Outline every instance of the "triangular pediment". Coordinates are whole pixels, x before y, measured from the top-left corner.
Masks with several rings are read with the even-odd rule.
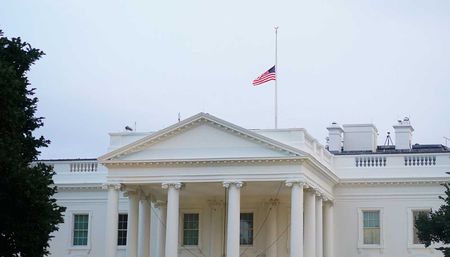
[[[135,142],[113,151],[99,158],[100,161],[106,163],[114,162],[155,161],[159,160],[163,161],[168,160],[194,160],[252,158],[274,158],[295,157],[304,156],[301,151],[227,122],[205,113],[200,113],[172,126],[155,133]]]

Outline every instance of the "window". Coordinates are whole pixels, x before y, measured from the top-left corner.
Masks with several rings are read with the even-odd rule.
[[[380,243],[380,211],[376,210],[372,211],[373,210],[369,211],[363,211],[363,244],[366,245],[379,245]]]
[[[119,214],[118,221],[118,246],[125,246],[127,243],[127,223],[128,215],[126,214]]]
[[[74,214],[73,219],[73,246],[87,246],[88,244],[88,233],[89,219],[89,215],[87,214]]]
[[[240,216],[240,245],[253,245],[253,213],[241,213]]]
[[[413,244],[422,244],[422,243],[418,237],[417,233],[418,233],[417,229],[415,226],[415,221],[418,219],[419,215],[423,214],[427,215],[429,214],[429,210],[412,210],[412,218],[413,216],[412,225],[412,230],[413,240]]]
[[[197,246],[199,242],[199,214],[197,213],[184,213],[183,216],[183,245],[188,246]]]

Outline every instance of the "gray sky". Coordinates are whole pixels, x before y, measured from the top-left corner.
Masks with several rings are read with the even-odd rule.
[[[444,143],[443,136],[450,137],[450,1],[419,0],[327,1],[320,0],[308,1],[208,1],[204,0],[166,1],[65,0],[61,1],[4,1],[0,10],[0,26],[8,37],[19,36],[47,54],[33,67],[29,75],[33,86],[37,88],[38,115],[46,117],[44,128],[38,131],[53,142],[48,149],[43,150],[41,158],[64,158],[97,157],[104,153],[108,143],[108,132],[119,131],[136,121],[138,131],[152,131],[161,129],[177,121],[177,113],[181,111],[182,119],[202,111],[247,128],[273,128],[273,82],[252,88],[251,81],[274,64],[274,25],[280,26],[278,45],[279,127],[303,127],[325,144],[326,126],[333,121],[341,123],[374,123],[380,132],[379,141],[383,143],[387,132],[398,119],[409,116],[414,127],[413,143]]]

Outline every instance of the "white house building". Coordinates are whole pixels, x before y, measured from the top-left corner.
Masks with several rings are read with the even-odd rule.
[[[450,171],[450,149],[441,145],[421,145],[412,143],[413,128],[407,118],[395,124],[395,145],[377,146],[377,128],[372,124],[331,125],[328,129],[329,135],[328,147],[324,147],[304,129],[246,129],[205,113],[201,113],[154,133],[127,132],[110,133],[110,144],[106,154],[96,159],[42,160],[55,168],[54,182],[58,187],[57,199],[59,204],[67,207],[64,221],[50,243],[51,256],[137,257],[364,257],[375,256],[398,257],[434,257],[443,256],[439,251],[424,247],[417,238],[413,222],[418,213],[436,209],[444,202],[437,197],[444,194],[442,183],[450,181],[445,172]]]

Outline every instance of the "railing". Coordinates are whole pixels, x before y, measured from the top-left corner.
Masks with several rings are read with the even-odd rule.
[[[355,157],[354,162],[355,167],[384,167],[390,165],[396,166],[400,165],[409,167],[412,166],[434,166],[438,163],[438,159],[436,155],[410,155],[398,156],[394,155],[390,156],[378,156],[359,156]]]
[[[96,162],[72,162],[74,163],[70,163],[70,172],[96,172],[98,168],[98,163]]]
[[[356,157],[355,160],[355,166],[358,167],[379,167],[386,166],[387,160],[387,158],[386,157],[374,156],[368,156],[366,157]]]
[[[428,156],[405,156],[404,159],[404,165],[407,166],[429,166],[436,165],[436,156],[432,156],[430,155]]]

